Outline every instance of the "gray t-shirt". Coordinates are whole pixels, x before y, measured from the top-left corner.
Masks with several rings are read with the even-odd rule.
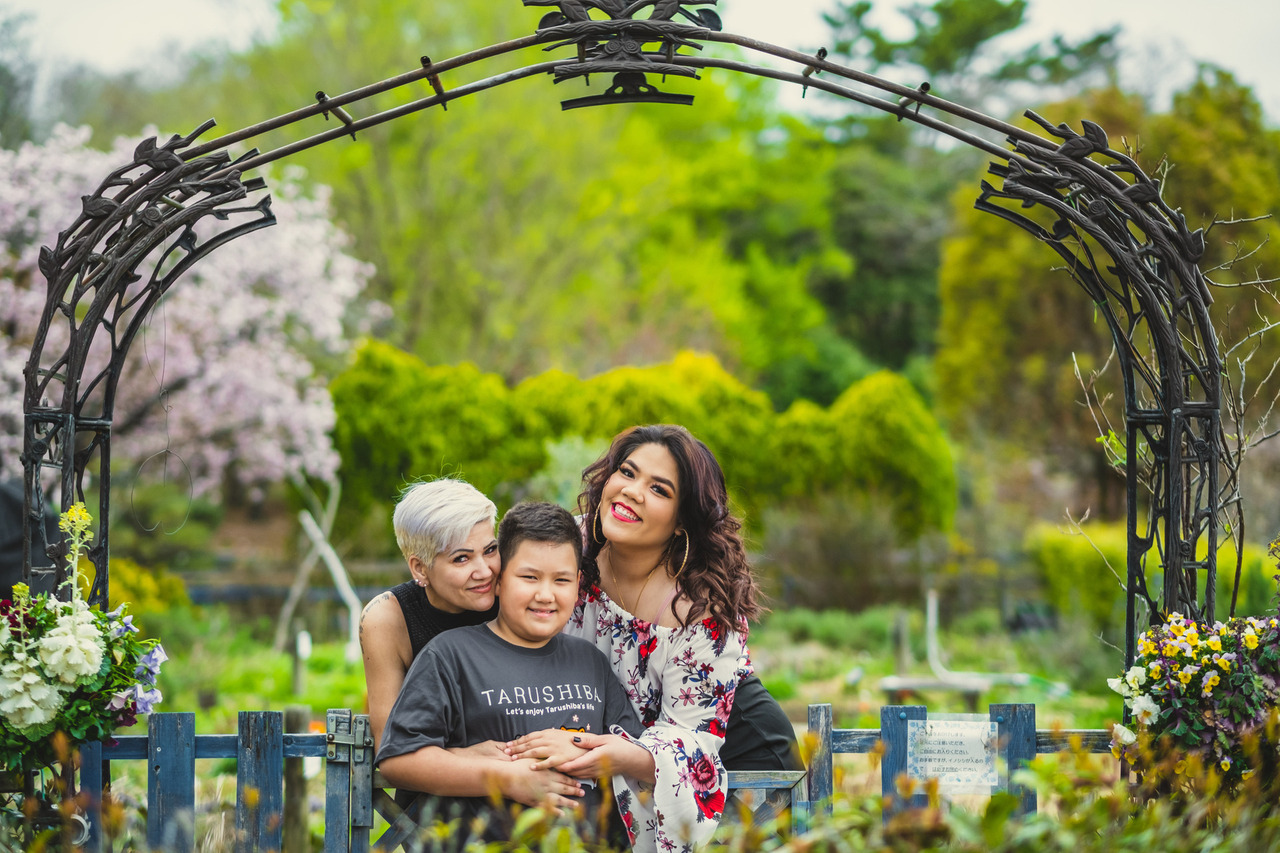
[[[376,761],[414,752],[426,746],[448,748],[469,746],[489,740],[508,741],[529,733],[550,728],[607,735],[614,725],[635,736],[643,727],[603,653],[586,640],[561,634],[552,638],[544,647],[534,649],[513,645],[494,634],[487,624],[450,630],[439,635],[415,658],[387,720]],[[441,798],[436,812],[446,817],[456,804],[466,816],[483,813],[488,802],[485,798]],[[584,801],[589,820],[600,799],[589,789]]]

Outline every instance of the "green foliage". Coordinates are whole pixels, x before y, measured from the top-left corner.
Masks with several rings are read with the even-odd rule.
[[[1250,543],[1245,543],[1241,565],[1241,574],[1234,615],[1230,613],[1233,588],[1235,584],[1236,556],[1234,545],[1229,543],[1218,551],[1218,569],[1216,589],[1216,619],[1226,619],[1229,615],[1242,616],[1255,616],[1272,615],[1276,614],[1277,566],[1264,547]]]
[[[215,530],[223,517],[222,507],[205,497],[192,497],[187,490],[168,483],[134,483],[113,490],[113,511],[111,519],[111,549],[113,554],[129,558],[143,565],[185,570],[209,568],[211,563],[210,544]]]
[[[535,493],[571,499],[578,492],[569,467],[581,471],[608,439],[630,426],[645,423],[682,423],[706,443],[723,463],[731,495],[752,525],[758,525],[765,508],[783,498],[827,493],[882,500],[892,511],[888,549],[895,533],[905,541],[950,525],[955,505],[955,481],[945,437],[911,386],[903,378],[882,372],[857,383],[827,411],[803,400],[776,416],[767,397],[729,374],[712,355],[681,352],[670,362],[647,367],[617,368],[582,381],[562,371],[547,371],[509,388],[501,378],[468,365],[433,367],[384,343],[367,342],[331,387],[338,415],[334,442],[341,455],[344,509],[338,523],[348,537],[366,528],[375,542],[386,540],[385,520],[402,484],[429,476],[459,475],[505,503]]]
[[[1073,44],[1059,35],[1049,41],[1011,50],[1009,36],[1023,24],[1028,0],[936,0],[930,3],[909,3],[902,11],[913,31],[904,39],[895,39],[866,19],[874,4],[868,0],[837,3],[835,12],[823,16],[835,32],[835,53],[851,58],[857,66],[869,65],[874,72],[890,67],[899,75],[931,81],[934,93],[987,112],[993,111],[989,103],[1000,89],[1014,83],[1030,84],[1042,90],[1047,86],[1069,87],[1075,91],[1111,80],[1118,58],[1117,31],[1097,33]]]
[[[1125,599],[1123,582],[1127,569],[1127,535],[1124,524],[1094,522],[1077,532],[1046,523],[1038,523],[1028,530],[1023,545],[1027,558],[1034,566],[1050,602],[1065,620],[1078,618],[1084,622],[1079,629],[1091,634],[1101,632],[1112,642],[1123,640]],[[1275,610],[1276,568],[1263,547],[1246,542],[1236,616],[1273,614]],[[1229,542],[1219,550],[1216,601],[1218,618],[1226,618],[1230,606],[1236,558],[1234,548]],[[1147,577],[1148,589],[1158,598],[1162,588],[1162,574],[1152,570]]]
[[[815,611],[807,608],[799,607],[775,612],[769,615],[759,630],[765,632],[784,635],[789,642],[800,643],[813,640],[828,648],[841,648],[865,651],[874,655],[888,654],[892,651],[893,628],[899,609],[895,607],[875,607],[856,613],[833,609]]]
[[[1123,579],[1126,575],[1127,533],[1123,524],[1092,523],[1081,531],[1068,531],[1047,523],[1038,523],[1027,531],[1024,547],[1027,557],[1037,569],[1050,602],[1066,621],[1078,616],[1084,620],[1090,632],[1101,632],[1113,642],[1123,639],[1125,619],[1125,598]]]
[[[607,451],[610,442],[604,438],[588,441],[578,436],[570,436],[546,442],[547,464],[524,485],[518,500],[538,500],[547,501],[569,508],[576,508],[576,501],[582,487],[582,471]]]
[[[954,228],[944,247],[939,275],[942,305],[936,366],[939,408],[956,438],[964,440],[994,436],[1050,460],[1051,466],[1093,484],[1101,495],[1113,490],[1114,477],[1096,440],[1100,426],[1078,401],[1084,396],[1074,372],[1076,363],[1086,380],[1107,363],[1113,343],[1104,319],[1061,267],[1061,258],[1034,240],[1011,239],[1008,223],[971,208],[972,193],[956,197]],[[1194,228],[1210,225],[1214,220],[1255,216],[1280,206],[1280,139],[1265,127],[1255,98],[1228,75],[1209,71],[1176,97],[1171,113],[1152,116],[1141,99],[1112,88],[1037,110],[1051,120],[1076,126],[1085,117],[1105,127],[1114,147],[1137,146],[1133,155],[1149,174],[1159,175],[1162,158],[1175,165],[1163,177],[1162,196]],[[1280,266],[1275,220],[1214,227],[1201,268],[1211,269],[1238,254],[1259,250],[1232,269],[1214,270],[1212,279],[1227,284],[1243,282]],[[1213,288],[1213,316],[1223,352],[1254,330],[1277,318],[1276,302],[1269,294],[1251,287]],[[1245,412],[1244,435],[1256,435],[1258,419],[1277,384],[1276,376],[1261,384],[1280,348],[1271,335],[1255,339],[1226,360],[1231,380],[1239,385],[1243,362],[1253,361],[1252,375],[1242,383],[1246,400],[1260,387],[1256,412]],[[1115,366],[1098,378],[1096,388],[1117,428],[1122,421],[1123,390]],[[1105,515],[1118,512],[1120,501],[1108,501],[1098,508]]]
[[[903,541],[912,541],[926,532],[950,529],[956,509],[956,483],[954,466],[946,436],[916,391],[903,377],[883,370],[852,385],[826,411],[802,399],[777,418],[769,436],[770,458],[787,462],[772,466],[766,484],[771,494],[783,498],[811,497],[820,494],[873,496],[889,508],[893,529]]]
[[[894,118],[865,119],[838,144],[823,140],[839,153],[830,172],[833,233],[839,246],[856,260],[850,273],[814,275],[810,288],[827,309],[834,330],[882,364],[899,370],[911,357],[933,353],[939,308],[937,278],[941,240],[951,217],[948,201],[960,181],[967,180],[972,153],[962,150],[939,152],[913,146]]]
[[[752,382],[768,377],[774,363],[803,359],[816,370],[823,364],[807,336],[826,322],[822,306],[806,291],[809,276],[849,268],[850,260],[830,239],[826,148],[800,160],[767,129],[787,124],[773,111],[765,81],[709,72],[695,84],[671,78],[664,88],[695,93],[696,111],[638,106],[562,112],[556,102],[568,94],[542,77],[506,84],[419,114],[293,156],[314,180],[332,187],[335,214],[354,241],[355,253],[378,268],[369,293],[393,309],[379,336],[435,365],[474,361],[512,382],[560,366],[590,375],[618,365],[669,360],[690,340]],[[136,79],[72,83],[61,102],[101,133],[133,132],[158,116],[183,131],[212,114],[231,129],[294,110],[316,90],[315,57],[334,57],[321,77],[330,95],[412,70],[425,48],[437,60],[529,33],[541,13],[468,0],[434,11],[425,29],[420,5],[406,0],[374,0],[357,8],[321,0],[284,0],[279,35],[240,54],[195,59],[180,83],[142,92]],[[443,75],[448,89],[544,57],[540,51],[528,51]],[[384,94],[348,109],[359,115],[397,107],[422,96],[424,86]],[[272,132],[254,143],[270,149],[307,130]]]
[[[505,481],[527,478],[544,465],[543,436],[533,434],[530,421],[514,406],[503,379],[467,363],[456,367],[429,367],[417,358],[384,343],[369,341],[357,353],[353,365],[332,381],[331,390],[338,417],[333,440],[342,458],[343,502],[348,511],[339,515],[339,528],[349,530],[377,505],[391,506],[404,486],[423,477],[458,475],[489,494]]]
[[[35,66],[29,55],[29,38],[24,29],[29,22],[28,17],[0,10],[0,146],[13,149],[31,138],[32,130],[32,118],[31,111],[35,80]]]
[[[836,451],[837,468],[848,478],[845,482],[887,503],[892,509],[894,525],[905,540],[915,539],[926,531],[950,529],[956,509],[956,483],[952,457],[946,436],[915,390],[902,376],[884,370],[850,387],[830,408],[837,432]]]
[[[161,568],[149,569],[128,558],[112,557],[109,564],[109,610],[127,602],[130,613],[144,621],[139,627],[147,637],[161,637],[154,629],[151,619],[174,608],[189,607],[191,603],[184,581],[180,577]],[[91,562],[85,561],[81,567],[83,585],[86,590],[91,588],[93,571]],[[88,568],[88,575],[83,574]]]

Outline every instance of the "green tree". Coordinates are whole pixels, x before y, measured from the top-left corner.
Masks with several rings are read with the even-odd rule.
[[[925,80],[931,83],[930,93],[989,113],[1002,114],[1010,109],[999,104],[1019,103],[1009,93],[1021,98],[1033,87],[1039,99],[1056,86],[1058,96],[1113,82],[1118,58],[1117,30],[1100,32],[1073,44],[1060,36],[1014,50],[992,44],[998,38],[1014,32],[1023,25],[1029,0],[935,0],[931,3],[911,3],[902,10],[912,29],[904,39],[894,39],[869,21],[875,4],[869,0],[837,3],[835,12],[823,16],[833,31],[835,53],[877,73],[890,73],[897,82],[913,86]]]
[[[982,157],[966,148],[937,149],[934,136],[924,137],[910,125],[878,112],[855,109],[826,125],[819,142],[836,152],[830,171],[834,244],[854,259],[853,269],[811,278],[811,291],[826,307],[833,330],[872,360],[897,370],[934,353],[939,312],[937,280],[941,243],[953,217],[949,198],[971,178]],[[931,93],[999,116],[1035,88],[1035,97],[1043,99],[1045,87],[1069,93],[1112,78],[1116,55],[1115,32],[1098,34],[1074,45],[1060,38],[1014,51],[996,44],[996,39],[1013,35],[1024,22],[1026,0],[946,0],[908,5],[904,11],[912,31],[902,39],[892,38],[870,21],[876,16],[873,2],[837,3],[835,11],[824,16],[832,30],[833,54],[851,65],[908,85],[930,80]]]
[[[972,199],[958,198],[955,231],[945,244],[940,278],[942,310],[936,366],[940,407],[953,431],[962,439],[988,435],[1051,458],[1055,469],[1073,474],[1101,499],[1095,506],[1110,514],[1121,510],[1119,483],[1097,447],[1098,424],[1080,403],[1084,395],[1075,374],[1076,364],[1086,379],[1105,365],[1112,346],[1108,330],[1080,289],[1061,268],[1058,256],[997,218],[968,208]],[[1042,109],[1044,116],[1076,126],[1085,116],[1104,127],[1115,145],[1131,144],[1146,172],[1157,175],[1167,166],[1161,192],[1166,201],[1185,215],[1192,229],[1223,219],[1266,212],[1280,207],[1280,135],[1264,126],[1256,99],[1226,73],[1209,70],[1177,97],[1169,114],[1151,115],[1139,98],[1110,89]],[[1213,228],[1202,266],[1219,284],[1240,284],[1280,267],[1277,224],[1269,219]],[[1277,317],[1276,301],[1267,293],[1251,287],[1213,288],[1213,313],[1224,349]],[[1260,337],[1246,396],[1264,378],[1280,350],[1280,344],[1270,335]],[[1112,423],[1119,425],[1123,397],[1114,367],[1099,378],[1097,396],[1108,401]],[[1247,260],[1228,269],[1214,268],[1255,249]]]
[[[857,383],[828,410],[801,399],[782,415],[775,414],[768,398],[735,378],[711,355],[683,351],[671,361],[647,367],[619,367],[583,380],[555,369],[527,378],[511,389],[499,376],[469,365],[432,366],[387,344],[369,341],[331,386],[338,418],[334,441],[342,457],[343,535],[363,548],[386,550],[390,510],[403,485],[424,477],[458,474],[505,505],[530,493],[576,494],[576,483],[566,485],[564,468],[570,458],[585,468],[616,434],[638,423],[680,423],[704,441],[721,462],[733,501],[754,532],[762,532],[765,508],[820,493],[876,502],[887,508],[901,542],[950,527],[955,505],[955,479],[946,437],[908,381],[885,371]]]
[[[337,526],[339,537],[380,544],[374,550],[387,550],[391,508],[404,486],[426,477],[460,476],[487,493],[496,493],[504,482],[527,478],[544,465],[543,435],[535,430],[536,424],[512,404],[511,395],[501,377],[468,364],[449,367],[429,366],[413,356],[381,342],[369,341],[360,348],[351,366],[332,381],[331,387],[337,418],[333,440],[342,460],[340,471],[343,507]]]
[[[29,22],[28,16],[7,14],[0,9],[0,147],[15,148],[32,137],[32,120],[31,113],[34,84],[34,65],[29,54],[29,41],[25,28]]]
[[[543,77],[522,81],[385,125],[292,157],[315,181],[331,185],[337,217],[355,240],[355,252],[378,267],[370,294],[392,306],[392,320],[378,335],[432,363],[479,362],[512,382],[555,366],[590,375],[620,364],[661,362],[688,345],[715,353],[730,369],[752,382],[769,377],[774,364],[797,358],[822,362],[809,336],[825,324],[824,308],[806,291],[809,271],[847,268],[847,258],[831,247],[822,168],[809,172],[788,160],[763,132],[777,121],[762,83],[708,72],[700,82],[669,79],[663,88],[694,93],[697,108],[630,106],[562,112],[556,102],[581,84],[551,87]],[[129,109],[115,116],[94,112],[104,97],[80,99],[100,132],[134,131],[144,116],[184,128],[213,113],[232,128],[308,104],[317,88],[336,94],[406,71],[426,51],[438,59],[533,31],[538,13],[466,1],[432,13],[429,32],[420,6],[403,0],[378,0],[355,8],[318,0],[286,0],[279,36],[240,55],[202,57],[178,86],[138,92]],[[447,89],[512,65],[508,59],[443,77]],[[395,106],[430,90],[381,95],[373,105],[350,106],[356,115]],[[261,140],[268,149],[291,138],[280,131]],[[318,116],[306,133],[326,127]],[[106,86],[130,91],[129,80]],[[545,58],[534,49],[522,61]]]

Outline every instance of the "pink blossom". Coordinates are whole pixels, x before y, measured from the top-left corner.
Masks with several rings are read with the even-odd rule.
[[[187,476],[195,494],[216,492],[228,471],[250,488],[304,475],[325,479],[334,476],[339,462],[329,437],[336,420],[325,377],[309,359],[317,356],[337,365],[352,341],[386,310],[359,300],[372,268],[348,254],[349,239],[329,220],[328,189],[305,190],[297,168],[267,176],[278,225],[239,238],[200,261],[169,291],[134,342],[119,385],[113,421],[113,463],[132,466],[141,478]],[[131,161],[138,139],[121,139],[109,153],[88,148],[90,129],[61,126],[42,145],[26,144],[16,151],[0,150],[0,415],[0,478],[20,473],[23,372],[45,300],[45,283],[37,264],[41,245],[55,246],[58,232],[72,224],[81,211],[81,196],[92,194],[109,172]],[[65,322],[52,325],[42,364],[49,366],[65,346],[70,333]],[[86,379],[104,364],[108,354],[108,334],[98,334],[90,353]],[[201,240],[229,225],[206,219],[197,228]],[[146,283],[153,258],[138,269]]]

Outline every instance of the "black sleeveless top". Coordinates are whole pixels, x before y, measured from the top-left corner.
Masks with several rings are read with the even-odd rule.
[[[492,620],[497,615],[497,603],[486,611],[474,611],[464,610],[458,613],[450,613],[439,609],[430,603],[424,589],[411,580],[398,585],[391,590],[400,605],[408,631],[414,659],[431,640],[444,631],[454,628],[480,624]]]

